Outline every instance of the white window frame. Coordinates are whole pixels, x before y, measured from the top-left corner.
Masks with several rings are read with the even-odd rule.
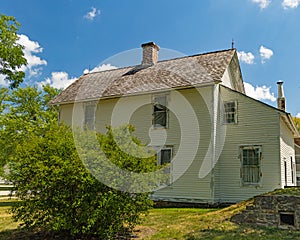
[[[170,162],[171,164],[173,153],[173,147],[169,146],[167,146],[162,148],[157,152],[156,156],[157,154],[157,163],[158,165],[162,165],[161,160],[161,151],[168,150],[170,150],[170,156],[171,154],[170,159],[171,159]]]
[[[237,124],[238,120],[238,103],[235,99],[234,101],[227,101],[223,103],[223,123],[226,124]],[[234,111],[227,111],[226,106],[226,104],[234,104]],[[229,121],[229,119],[233,119],[228,117],[230,115],[234,115],[234,121]]]
[[[292,184],[295,184],[295,174],[296,176],[295,171],[295,167],[292,155],[290,158],[290,162],[291,166],[290,165],[291,169],[291,176]]]
[[[164,185],[168,186],[171,185],[172,179],[172,167],[173,151],[173,147],[171,146],[165,146],[161,148],[160,149],[157,153],[156,155],[157,157],[157,165],[162,165],[161,156],[161,151],[168,150],[170,150],[170,162],[166,164],[169,164],[169,167],[165,168],[164,171],[165,174],[169,174],[169,178],[167,182],[165,184],[161,184]]]
[[[153,107],[152,112],[152,124],[153,128],[157,129],[161,128],[166,129],[169,127],[169,115],[168,110],[169,94],[165,93],[161,93],[163,94],[157,94],[152,96],[152,103]],[[165,114],[166,121],[165,126],[161,125],[155,123],[155,113],[157,113],[158,112],[164,112]],[[163,105],[165,108],[164,110],[159,111],[155,111],[156,99],[161,97],[164,97],[165,99],[165,106]]]
[[[241,168],[240,172],[241,182],[242,186],[261,186],[262,180],[262,145],[244,145],[239,147],[240,154]],[[246,165],[244,164],[246,160],[244,158],[243,150],[256,150],[258,155],[258,164],[248,164]],[[253,167],[257,166],[258,170],[257,168],[258,181],[245,181],[244,176],[245,178],[245,169],[247,165],[250,173],[251,166]],[[248,175],[250,175],[249,172]]]
[[[83,129],[95,130],[95,117],[97,109],[97,103],[95,102],[86,102],[88,103],[84,103],[84,107],[83,111],[84,111],[83,125]],[[94,116],[91,116],[87,117],[87,109],[89,108],[92,107],[93,115]]]

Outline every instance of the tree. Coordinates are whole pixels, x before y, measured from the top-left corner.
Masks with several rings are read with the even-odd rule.
[[[113,163],[123,169],[138,172],[146,172],[156,170],[156,157],[142,157],[147,153],[139,151],[140,157],[133,157],[123,152],[115,141],[114,137],[120,138],[125,145],[128,136],[124,136],[124,132],[132,135],[133,127],[122,127],[113,130],[110,126],[106,134],[96,134],[95,132],[85,131],[80,132],[83,145],[76,146],[71,129],[65,125],[57,123],[58,112],[56,108],[48,106],[48,102],[59,92],[49,86],[45,86],[42,91],[35,87],[18,88],[13,90],[6,90],[0,93],[3,98],[2,102],[3,110],[0,116],[0,145],[0,158],[2,166],[8,165],[5,178],[13,183],[15,194],[20,200],[12,209],[14,219],[23,221],[23,227],[29,229],[42,229],[48,232],[58,233],[60,239],[74,238],[79,239],[90,239],[94,237],[101,239],[110,239],[123,232],[131,229],[140,221],[140,213],[144,213],[153,205],[148,193],[135,193],[117,190],[102,183],[91,173],[91,168],[87,168],[87,164],[94,166],[97,171],[101,162],[100,156],[97,151],[93,151],[95,143],[91,143],[89,139],[96,136],[97,143]],[[87,162],[80,158],[78,151],[89,157]],[[105,172],[113,174],[113,169],[105,168]],[[131,138],[136,144],[140,144],[139,140],[133,137]]]
[[[17,43],[18,37],[17,33],[19,29],[20,25],[15,19],[14,17],[10,16],[0,15],[0,74],[4,75],[10,83],[10,88],[14,88],[18,87],[23,80],[25,73],[19,69],[28,62],[24,59],[23,46]]]
[[[57,108],[48,105],[48,103],[59,91],[47,85],[41,91],[36,87],[32,87],[18,88],[13,90],[9,90],[4,88],[0,89],[0,146],[1,144],[0,153],[0,165],[3,169],[4,165],[8,163],[10,156],[13,155],[17,145],[29,140],[28,139],[30,132],[35,132],[38,134],[42,135],[44,130],[45,126],[51,122],[57,122],[58,113]]]
[[[300,134],[300,118],[296,117],[292,117],[295,124]]]
[[[13,206],[13,215],[16,220],[21,220],[26,228],[39,228],[64,234],[61,238],[65,239],[70,236],[76,239],[90,239],[94,237],[98,239],[113,239],[117,236],[131,229],[139,222],[141,213],[144,213],[153,205],[148,193],[132,193],[120,191],[109,187],[97,180],[89,171],[78,156],[72,133],[68,127],[51,123],[45,130],[43,136],[31,132],[28,140],[17,146],[15,153],[11,158],[9,180],[13,182],[16,194],[21,200],[17,205]],[[123,153],[112,140],[111,128],[105,135],[97,134],[99,143],[105,148],[105,153],[111,157],[115,163],[137,172],[143,172],[155,169],[156,161],[154,157],[143,159],[128,156],[123,158]],[[88,139],[89,132],[81,132]],[[107,146],[108,141],[113,144],[112,148]],[[97,160],[93,163],[97,165]],[[124,131],[121,127],[120,132]]]

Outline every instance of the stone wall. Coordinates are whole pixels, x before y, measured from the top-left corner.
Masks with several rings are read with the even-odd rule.
[[[295,229],[300,230],[300,196],[280,195],[264,195],[255,197],[253,205],[247,206],[245,210],[238,214],[232,217],[231,220],[236,223],[243,223],[256,225],[260,226],[275,227],[283,229]]]

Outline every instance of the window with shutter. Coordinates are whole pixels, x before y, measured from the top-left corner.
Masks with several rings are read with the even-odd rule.
[[[261,170],[261,155],[262,157],[261,150],[261,146],[242,146],[241,148],[240,146],[241,162],[242,165],[241,170],[241,178],[243,185],[259,185],[261,181],[261,175],[262,177]]]

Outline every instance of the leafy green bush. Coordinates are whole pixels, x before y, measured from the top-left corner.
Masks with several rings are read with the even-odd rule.
[[[39,228],[62,233],[81,239],[88,239],[95,237],[102,239],[110,239],[131,229],[139,222],[141,213],[144,213],[153,205],[148,193],[131,193],[116,190],[101,183],[88,171],[77,152],[72,133],[68,127],[55,124],[48,124],[44,130],[44,134],[29,133],[27,140],[17,146],[10,165],[9,180],[13,182],[16,194],[21,200],[12,210],[14,218],[23,222],[25,228]],[[96,134],[97,138],[105,153],[120,167],[138,172],[144,172],[156,170],[155,157],[145,158],[132,157],[123,153],[112,138],[112,130],[110,127],[105,135]]]

